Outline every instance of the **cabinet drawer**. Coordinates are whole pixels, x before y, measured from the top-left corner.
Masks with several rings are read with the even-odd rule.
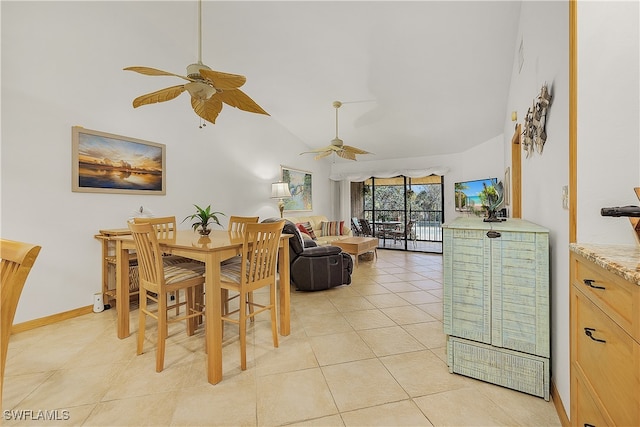
[[[636,342],[581,292],[574,290],[573,295],[575,307],[575,367],[584,377],[593,389],[597,391],[598,397],[617,426],[640,426],[639,408],[640,400],[640,345]]]
[[[640,297],[640,286],[634,285],[588,261],[581,257],[572,254],[574,273],[574,285],[593,300],[595,304],[605,311],[628,332],[635,336],[636,340],[640,340],[640,335],[638,329],[638,314],[634,315],[633,306]]]
[[[456,373],[530,394],[549,400],[549,359],[505,349],[498,348],[480,343],[449,336],[448,341],[448,363],[450,372]]]
[[[589,392],[586,386],[583,382],[581,376],[575,375],[572,386],[574,389],[577,408],[577,412],[576,420],[574,420],[573,425],[581,427],[588,426],[603,427],[612,425],[601,412],[593,396]]]

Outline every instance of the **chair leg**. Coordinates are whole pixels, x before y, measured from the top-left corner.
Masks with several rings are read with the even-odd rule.
[[[165,346],[168,328],[167,319],[168,314],[167,311],[167,294],[161,291],[158,295],[158,310],[157,314],[158,324],[158,334],[156,352],[156,372],[161,372],[164,366]]]
[[[229,313],[229,293],[228,289],[221,289],[222,309],[222,315],[225,315]]]
[[[269,286],[270,290],[270,310],[271,318],[272,334],[274,347],[279,347],[278,338],[277,324],[276,303],[276,286],[275,282]]]
[[[172,293],[172,294],[174,298],[176,306],[175,310],[177,311],[175,313],[177,317],[179,314],[180,306],[179,301],[180,303],[180,292],[179,290]]]
[[[250,322],[255,322],[255,319],[253,315],[254,313],[254,307],[253,302],[254,304],[253,292],[248,292],[247,296],[249,316]]]
[[[246,333],[247,325],[246,327],[247,315],[247,293],[241,291],[240,299],[239,302],[240,306],[239,315],[239,326],[241,361],[241,370],[246,370]]]
[[[195,309],[194,294],[195,288],[185,288],[186,302],[186,315],[188,316],[195,313]],[[190,317],[186,319],[187,321],[187,335],[190,336],[194,334],[196,326],[196,317]]]
[[[139,293],[139,321],[137,341],[137,355],[143,354],[143,348],[145,336],[145,329],[147,306],[147,293],[146,289],[140,288]]]

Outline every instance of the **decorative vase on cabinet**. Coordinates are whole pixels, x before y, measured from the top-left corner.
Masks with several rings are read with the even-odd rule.
[[[443,225],[444,261],[444,331],[447,336],[447,358],[450,372],[460,374],[549,399],[550,370],[549,279],[549,241],[547,228],[519,219],[512,219],[497,223],[487,223],[478,218],[464,217]]]

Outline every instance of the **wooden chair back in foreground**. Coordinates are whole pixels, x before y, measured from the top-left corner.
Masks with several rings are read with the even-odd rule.
[[[175,238],[177,228],[175,216],[166,216],[164,217],[136,217],[132,219],[135,224],[150,223],[156,231],[158,240],[170,240]],[[163,254],[163,261],[164,265],[169,265],[181,263],[187,263],[196,262],[191,259],[179,256]],[[176,315],[179,315],[180,302],[179,293],[172,294],[172,299],[175,299],[176,303]]]
[[[177,229],[175,216],[169,216],[165,217],[136,217],[132,219],[135,224],[148,223],[152,225],[156,231],[158,240],[163,240],[172,239],[175,237],[175,233]]]
[[[196,292],[201,292],[204,285],[204,264],[195,262],[191,263],[187,262],[169,265],[165,265],[158,241],[157,234],[152,225],[148,223],[134,224],[128,223],[137,249],[140,286],[139,297],[139,324],[137,344],[137,355],[142,354],[145,335],[145,325],[147,315],[157,320],[156,372],[162,372],[164,365],[165,343],[168,332],[168,323],[187,320],[187,335],[193,335],[196,325],[195,318],[202,315],[204,311],[195,306]],[[168,311],[179,303],[168,305],[167,293],[174,292],[178,293],[182,290],[186,296],[186,302],[182,303],[185,307],[185,311],[179,315],[172,318],[168,318]],[[155,312],[148,304],[148,299],[157,303]]]
[[[228,231],[244,233],[246,226],[246,224],[253,223],[258,223],[260,217],[250,217],[234,216],[230,216],[229,220]]]
[[[2,390],[5,366],[9,339],[15,314],[20,296],[26,280],[35,261],[41,249],[40,246],[10,240],[0,239],[0,257],[1,261],[0,290],[0,315],[1,319],[0,342],[0,407],[2,400]]]
[[[277,259],[279,242],[284,224],[284,220],[271,223],[247,224],[246,227],[241,255],[243,259],[238,263],[225,264],[221,266],[221,287],[239,294],[239,308],[222,316],[223,321],[239,324],[239,332],[241,352],[241,369],[246,370],[246,327],[247,320],[266,310],[270,310],[273,342],[274,347],[278,347],[278,338],[276,312],[276,289]],[[269,302],[264,304],[255,303],[249,294],[262,287],[269,287]]]

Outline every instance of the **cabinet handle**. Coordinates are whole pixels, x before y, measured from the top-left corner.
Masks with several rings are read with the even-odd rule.
[[[491,230],[486,233],[487,237],[492,238],[497,238],[501,237],[501,233],[493,230]]]
[[[596,289],[600,289],[605,290],[606,288],[602,286],[599,286],[592,284],[596,281],[592,279],[583,279],[584,284],[592,288]]]
[[[593,340],[599,342],[606,343],[606,340],[599,339],[594,337],[592,333],[596,331],[597,330],[593,328],[589,328],[585,327],[584,330],[586,335]]]
[[[596,427],[595,425],[587,423],[584,423],[584,427]]]

